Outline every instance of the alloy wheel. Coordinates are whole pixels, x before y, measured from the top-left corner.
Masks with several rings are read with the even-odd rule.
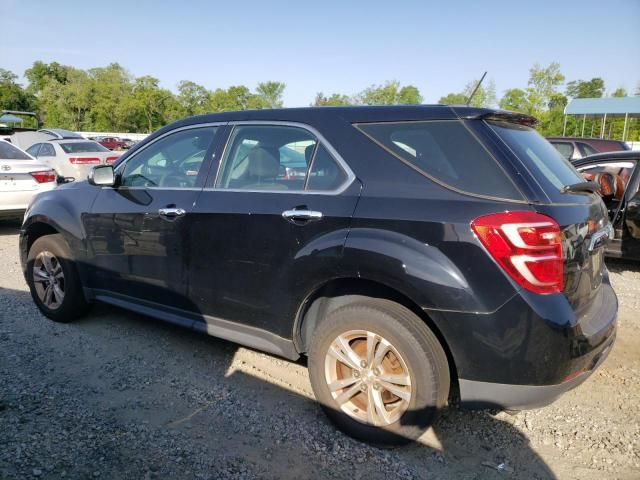
[[[375,426],[386,426],[398,421],[408,408],[412,394],[412,386],[408,367],[398,350],[386,339],[376,333],[365,330],[350,330],[338,336],[330,345],[325,358],[325,378],[332,396],[343,412],[361,422]]]
[[[65,294],[65,281],[64,274],[60,262],[55,255],[48,251],[42,251],[35,257],[33,265],[33,279],[36,292],[41,302],[48,308],[52,310],[58,309],[62,304]]]

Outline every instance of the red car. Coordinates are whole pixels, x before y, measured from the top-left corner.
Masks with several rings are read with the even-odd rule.
[[[98,141],[101,145],[111,150],[119,150],[127,148],[126,143],[121,139],[117,137],[104,137]]]
[[[619,151],[630,150],[629,146],[624,142],[616,140],[582,137],[547,137],[547,139],[564,157],[571,161],[577,160],[593,154],[614,151]]]

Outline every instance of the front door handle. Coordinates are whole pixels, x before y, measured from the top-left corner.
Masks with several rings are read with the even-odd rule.
[[[289,221],[294,223],[299,222],[306,222],[317,221],[321,220],[323,216],[322,212],[302,209],[294,209],[292,210],[286,210],[282,213],[282,217]]]
[[[157,211],[159,215],[164,217],[173,219],[173,218],[185,216],[186,212],[184,209],[180,208],[161,208]]]

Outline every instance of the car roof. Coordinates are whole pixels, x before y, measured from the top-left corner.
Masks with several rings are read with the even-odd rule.
[[[625,142],[619,140],[607,139],[596,138],[588,137],[570,137],[554,136],[550,136],[545,138],[548,140],[559,141],[581,141],[585,143],[596,142],[621,144]]]
[[[640,151],[636,150],[628,150],[626,151],[616,151],[600,153],[587,156],[573,162],[571,163],[575,166],[591,163],[599,161],[612,160],[640,160]]]
[[[498,110],[463,106],[437,105],[395,105],[391,106],[354,106],[332,107],[310,107],[252,110],[212,113],[190,117],[179,121],[175,123],[186,125],[198,123],[238,121],[285,121],[311,123],[332,118],[341,119],[350,123],[369,122],[402,121],[440,119],[477,118],[492,114],[501,114],[534,119],[525,115]]]

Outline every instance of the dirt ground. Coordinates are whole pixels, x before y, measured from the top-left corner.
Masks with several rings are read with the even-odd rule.
[[[294,363],[105,305],[97,305],[87,318],[71,324],[56,324],[45,319],[32,303],[20,269],[17,250],[17,224],[0,221],[0,478],[297,478],[357,478],[491,479],[496,478],[601,480],[605,479],[640,479],[640,265],[621,262],[607,262],[620,303],[618,339],[610,357],[590,379],[549,407],[512,416],[503,412],[471,411],[449,408],[420,441],[406,447],[383,450],[354,441],[334,429],[315,402],[303,362]]]

